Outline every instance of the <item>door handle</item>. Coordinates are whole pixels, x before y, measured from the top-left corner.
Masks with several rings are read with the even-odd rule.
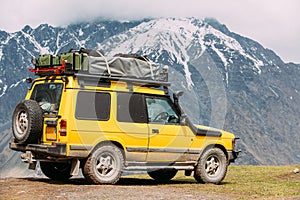
[[[152,129],[152,133],[154,134],[158,134],[159,132],[159,130],[157,129]]]

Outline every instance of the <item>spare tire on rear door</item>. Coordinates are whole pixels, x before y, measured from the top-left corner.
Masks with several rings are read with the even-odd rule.
[[[12,129],[14,137],[16,142],[21,143],[27,144],[32,143],[37,143],[41,135],[43,127],[43,118],[42,114],[43,114],[42,110],[36,101],[32,100],[21,100],[17,105],[13,113],[12,120]]]

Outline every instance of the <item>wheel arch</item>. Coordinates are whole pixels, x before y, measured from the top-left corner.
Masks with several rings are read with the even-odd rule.
[[[99,147],[107,145],[113,145],[120,149],[124,157],[125,160],[126,157],[125,150],[123,146],[120,142],[113,140],[106,140],[102,141],[98,142],[99,143],[95,145],[90,152],[89,155],[91,154],[99,148]]]
[[[204,148],[200,156],[200,158],[202,154],[208,149],[214,148],[218,148],[222,150],[223,151],[225,155],[227,160],[228,160],[228,153],[226,149],[223,145],[219,144],[210,144]]]

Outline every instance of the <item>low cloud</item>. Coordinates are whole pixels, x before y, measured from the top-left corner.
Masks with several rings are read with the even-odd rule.
[[[214,17],[227,26],[232,31],[256,40],[268,48],[274,50],[286,61],[300,62],[300,56],[295,52],[300,52],[300,23],[297,22],[300,17],[298,10],[300,6],[300,1],[296,0],[242,0],[228,0],[224,1],[218,0],[184,0],[133,0],[129,1],[125,0],[91,0],[87,1],[77,0],[45,0],[41,1],[31,0],[5,0],[1,2],[0,15],[0,29],[11,32],[18,31],[28,24],[34,28],[42,23],[46,23],[56,26],[61,26],[73,23],[94,20],[100,18],[122,20],[132,20],[144,18],[171,17],[196,17],[200,18],[209,17]]]

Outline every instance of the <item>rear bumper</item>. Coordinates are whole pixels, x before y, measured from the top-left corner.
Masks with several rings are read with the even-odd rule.
[[[37,153],[48,154],[54,156],[58,156],[65,157],[66,155],[66,144],[60,143],[55,143],[55,145],[49,145],[31,144],[25,144],[15,143],[11,142],[10,144],[9,142],[9,148],[16,151],[23,151],[21,152],[31,151]]]
[[[228,151],[228,157],[229,163],[234,163],[240,152],[240,150],[236,151]]]

